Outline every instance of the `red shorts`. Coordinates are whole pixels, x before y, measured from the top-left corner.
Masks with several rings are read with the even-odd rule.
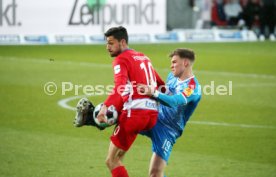
[[[128,150],[136,138],[139,133],[139,132],[153,128],[157,121],[158,112],[157,111],[147,110],[131,110],[131,116],[127,118],[127,111],[122,111],[122,112],[119,117],[118,125],[116,126],[112,135],[110,138],[114,145],[123,150],[126,151]]]

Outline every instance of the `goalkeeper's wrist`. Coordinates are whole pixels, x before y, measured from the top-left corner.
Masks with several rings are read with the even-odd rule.
[[[158,98],[160,92],[158,90],[154,90],[153,94],[151,95],[155,98]]]

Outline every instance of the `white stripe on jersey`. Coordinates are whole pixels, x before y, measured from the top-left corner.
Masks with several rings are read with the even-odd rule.
[[[128,102],[124,103],[124,106],[123,110],[138,109],[152,110],[156,110],[157,112],[158,106],[158,105],[156,101],[148,98],[144,98],[140,99],[130,100]]]

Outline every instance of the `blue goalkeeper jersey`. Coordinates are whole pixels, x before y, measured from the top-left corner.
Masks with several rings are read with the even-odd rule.
[[[170,134],[177,138],[181,135],[187,122],[198,104],[201,98],[201,92],[200,85],[198,81],[195,76],[193,76],[185,80],[181,81],[171,73],[168,76],[166,83],[168,93],[166,94],[159,93],[157,100],[160,101],[158,121],[166,127],[167,127]]]

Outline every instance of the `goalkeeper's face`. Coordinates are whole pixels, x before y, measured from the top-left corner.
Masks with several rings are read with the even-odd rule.
[[[184,72],[185,69],[184,60],[179,57],[178,55],[174,55],[171,59],[171,70],[175,77],[181,77]]]
[[[107,43],[106,46],[107,51],[109,52],[111,57],[115,57],[117,56],[124,50],[123,45],[123,40],[119,41],[112,36],[110,36],[106,38]]]

